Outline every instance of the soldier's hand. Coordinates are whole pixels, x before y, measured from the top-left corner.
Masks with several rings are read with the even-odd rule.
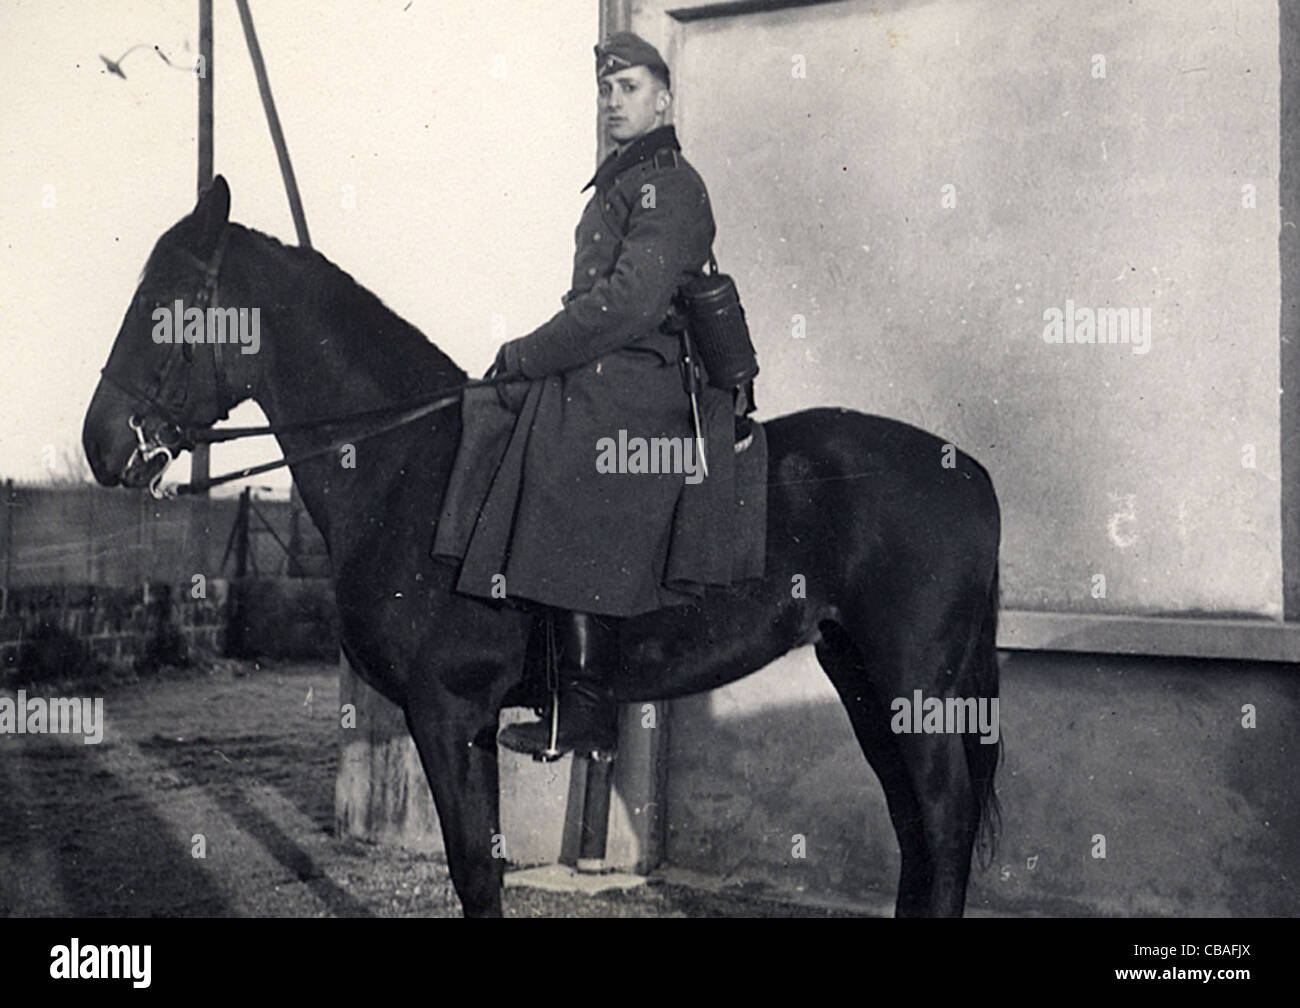
[[[523,379],[518,359],[518,351],[513,341],[509,341],[500,347],[492,365],[484,375],[484,379],[517,377]]]

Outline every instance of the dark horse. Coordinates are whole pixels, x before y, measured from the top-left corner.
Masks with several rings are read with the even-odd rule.
[[[616,694],[625,702],[665,699],[704,691],[748,675],[798,646],[811,644],[844,704],[863,752],[882,783],[901,850],[898,915],[961,915],[976,836],[991,841],[996,810],[993,780],[1001,749],[971,733],[895,733],[890,726],[894,698],[995,698],[999,509],[990,478],[977,462],[928,433],[902,423],[834,407],[782,416],[765,424],[770,454],[766,577],[708,594],[700,605],[670,608],[627,620]],[[206,430],[243,399],[254,398],[273,426],[427,398],[465,382],[467,375],[409,324],[322,256],[229,222],[230,189],[219,176],[190,213],[162,236],[152,251],[85,418],[82,443],[99,483],[141,488],[158,474],[154,448],[175,427]],[[458,595],[451,590],[454,569],[429,558],[435,523],[460,434],[458,410],[444,409],[357,445],[353,469],[330,453],[296,463],[291,470],[306,507],[329,546],[345,653],[361,678],[403,709],[437,805],[451,876],[467,916],[500,915],[502,862],[490,855],[499,815],[496,720],[522,678],[534,617],[522,610]],[[261,346],[256,354],[205,343],[182,347],[154,342],[153,309],[196,300],[224,307],[261,306]],[[297,455],[348,434],[348,424],[292,426],[277,436],[286,455]]]

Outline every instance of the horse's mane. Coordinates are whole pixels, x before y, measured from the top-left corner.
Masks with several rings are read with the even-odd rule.
[[[352,337],[334,348],[349,357],[358,369],[363,368],[373,374],[376,356],[382,358],[390,365],[384,370],[394,383],[394,389],[415,394],[438,389],[464,380],[466,374],[417,328],[390,309],[373,293],[315,249],[284,244],[274,237],[241,225],[233,225],[264,244],[271,253],[284,259],[295,268],[299,290],[326,317],[334,321],[340,331]]]
[[[343,356],[350,369],[375,375],[395,394],[418,395],[462,382],[466,374],[417,328],[400,317],[353,277],[313,248],[286,245],[273,236],[231,221],[232,232],[249,237],[293,271],[297,294],[312,304],[348,338],[335,343],[333,350]],[[194,225],[191,218],[184,218],[157,241],[140,275],[166,289],[174,289],[188,279],[194,267],[179,264],[174,249],[186,246]],[[386,365],[376,369],[377,360]]]

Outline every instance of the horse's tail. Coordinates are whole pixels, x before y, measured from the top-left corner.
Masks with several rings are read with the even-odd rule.
[[[994,784],[994,777],[1001,755],[1003,745],[997,707],[993,709],[993,724],[997,726],[997,742],[986,745],[979,733],[969,731],[963,736],[970,775],[977,804],[978,817],[977,848],[981,865],[986,868],[995,854],[997,833],[1001,816]],[[999,694],[999,671],[996,647],[996,635],[999,606],[998,568],[995,562],[992,580],[986,601],[986,607],[974,645],[966,657],[962,678],[972,695],[985,701],[996,701]]]

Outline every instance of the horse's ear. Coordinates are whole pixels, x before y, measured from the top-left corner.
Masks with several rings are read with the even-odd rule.
[[[222,230],[228,222],[231,196],[228,184],[222,175],[217,175],[199,197],[192,215],[199,228],[200,239],[204,249],[214,248]]]

